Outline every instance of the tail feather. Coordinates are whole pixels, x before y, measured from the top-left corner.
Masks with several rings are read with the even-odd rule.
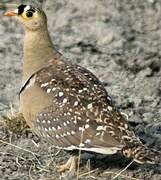
[[[159,164],[161,156],[160,152],[157,151],[153,149],[151,149],[143,145],[138,145],[136,148],[136,146],[132,148],[133,147],[125,147],[122,151],[123,155],[129,158],[135,159],[134,160],[134,161],[140,164],[146,164],[144,163],[151,164]]]

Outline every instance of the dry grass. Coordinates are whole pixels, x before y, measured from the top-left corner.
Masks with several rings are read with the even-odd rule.
[[[79,173],[80,167],[81,153],[81,145],[80,147],[78,158],[77,171],[77,175],[76,179],[79,180]],[[80,142],[80,144],[82,144],[83,140],[83,130],[82,130]]]
[[[84,177],[89,177],[95,179],[97,179],[97,176],[94,175],[94,173],[98,172],[99,169],[97,168],[93,170],[91,170],[90,161],[90,159],[87,163],[87,170],[88,168],[87,172],[80,174],[80,163],[82,150],[81,152],[81,145],[80,147],[78,158],[78,162],[76,176],[76,180],[79,180],[79,178]],[[122,175],[122,173],[126,171],[132,164],[134,161],[134,160],[128,164],[123,170],[119,170],[119,171],[115,173],[116,172],[110,172],[112,171],[107,172],[107,171],[101,174],[103,175],[107,174],[112,175],[111,179],[113,180],[119,178],[119,177],[123,177],[127,179],[135,180],[139,180],[140,179],[129,177],[131,176]],[[80,144],[82,144],[83,140],[83,130],[82,130],[80,142]]]
[[[1,121],[3,124],[4,128],[5,128],[14,133],[20,135],[25,134],[27,135],[30,131],[31,133],[29,126],[27,125],[25,120],[22,114],[20,113],[11,113],[13,112],[9,113],[8,114],[3,116]]]
[[[132,166],[131,165],[134,161],[135,160],[132,161],[122,170],[115,175],[112,179],[113,180],[120,176],[122,173],[128,169],[128,167]]]
[[[30,130],[25,121],[21,113],[9,113],[8,115],[4,116],[3,117],[3,123],[5,128],[16,134],[22,135],[22,134],[30,132]],[[79,151],[78,162],[78,166],[76,179],[78,180],[81,178],[88,178],[97,179],[97,175],[95,174],[98,174],[99,170],[98,168],[96,169],[91,169],[90,162],[90,160],[88,164],[87,171],[83,173],[80,172],[80,167],[81,150]],[[121,170],[118,172],[107,171],[100,174],[100,176],[104,177],[108,177],[111,176],[111,179],[117,179],[118,177],[123,178],[134,180],[139,180],[136,178],[131,177],[123,174],[122,173],[126,171],[126,169],[134,162],[132,161],[131,163],[126,166],[123,170]],[[4,140],[0,139],[0,143],[8,145],[26,152],[30,153],[35,156],[36,155],[40,156],[39,155],[33,152],[15,145]],[[32,171],[35,165],[33,163],[30,167],[29,172],[29,178],[32,179],[31,171]],[[45,168],[40,168],[36,167],[40,170],[46,172],[50,170],[45,170],[49,168],[43,167]],[[83,141],[83,133],[82,131],[81,142]],[[49,165],[50,167],[50,164]]]
[[[40,155],[29,150],[23,148],[15,145],[6,141],[4,141],[0,139],[0,143],[8,145],[13,147],[24,151],[32,154],[33,155],[35,155],[40,156]]]
[[[115,176],[113,178],[111,177],[112,180],[113,178],[117,176],[117,178],[120,177],[120,178],[123,178],[127,180],[141,180],[142,179],[135,178],[130,176],[128,176],[123,174],[120,174],[118,175],[118,173],[115,172],[112,172],[112,171],[107,171],[103,173],[103,177],[104,177],[104,174],[106,176],[107,175],[108,176],[109,175]],[[117,179],[115,178],[115,179]]]
[[[13,109],[11,108],[10,112],[1,119],[1,125],[6,129],[18,135],[21,135],[28,134],[30,131],[31,133],[30,129],[26,123],[21,113],[19,113],[13,112]],[[80,165],[81,153],[81,149],[80,147],[78,159],[76,179],[78,180],[81,178],[88,178],[97,179],[97,177],[99,176],[95,175],[99,173],[99,169],[91,169],[90,161],[88,161],[87,166],[87,168],[85,172],[80,171]],[[105,177],[109,177],[110,175],[111,179],[113,179],[122,178],[134,180],[138,180],[139,179],[135,178],[125,175],[124,174],[129,166],[134,162],[132,161],[131,163],[127,165],[124,169],[119,171],[119,172],[106,171],[100,174],[100,176]],[[31,151],[15,145],[14,144],[4,140],[0,138],[0,142],[1,144],[5,144],[21,150],[31,154],[35,157],[35,155],[36,155],[40,156],[38,154]],[[43,171],[48,173],[49,171],[47,167],[51,165],[51,160],[49,164],[47,162],[47,166],[43,167],[37,167],[38,170]],[[29,171],[29,178],[33,180],[32,175],[31,173],[33,169],[35,169],[36,164],[31,164]],[[82,131],[80,143],[84,142],[83,141],[83,131]],[[53,162],[53,159],[52,160]]]

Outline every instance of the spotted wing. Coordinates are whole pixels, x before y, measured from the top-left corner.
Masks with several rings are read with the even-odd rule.
[[[44,68],[37,73],[36,82],[43,90],[51,96],[53,102],[50,106],[45,108],[37,115],[37,119],[35,122],[38,129],[38,133],[47,138],[51,141],[53,145],[57,147],[66,149],[71,150],[80,148],[84,150],[107,154],[112,154],[123,147],[122,137],[128,138],[130,136],[134,136],[133,133],[127,130],[127,123],[123,117],[116,109],[113,105],[111,99],[108,95],[102,84],[92,73],[85,69],[81,67],[76,65],[65,64],[57,67],[52,66]]]

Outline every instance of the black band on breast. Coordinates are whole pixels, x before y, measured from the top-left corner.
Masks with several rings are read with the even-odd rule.
[[[34,72],[34,74],[30,76],[30,77],[24,84],[21,88],[19,92],[19,97],[21,93],[25,90],[27,85],[29,84],[31,79],[32,79],[35,74]]]

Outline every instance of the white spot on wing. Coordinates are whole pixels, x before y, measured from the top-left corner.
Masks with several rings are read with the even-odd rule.
[[[81,89],[77,91],[80,93],[82,93],[84,91]]]
[[[67,124],[70,124],[70,121],[66,121]]]
[[[60,136],[56,134],[56,135],[57,140]]]
[[[121,139],[131,139],[131,137],[125,135],[121,137],[123,138]]]
[[[47,122],[44,120],[41,122],[44,124]]]
[[[111,111],[114,109],[110,106],[108,106],[108,110]]]
[[[86,123],[85,128],[86,129],[90,127],[88,123],[87,125]]]
[[[53,86],[52,91],[55,91],[57,89],[54,87]]]
[[[90,120],[91,119],[87,119],[86,122],[88,123]]]
[[[125,129],[128,129],[128,124],[125,123],[124,125]]]
[[[87,105],[87,109],[91,109],[93,105],[91,104],[93,103],[91,103]]]
[[[75,133],[75,131],[71,131],[71,134],[74,135]]]
[[[97,131],[96,136],[98,136],[102,133],[98,132]]]
[[[52,130],[55,131],[56,130],[55,127],[52,127]]]
[[[59,97],[61,97],[65,94],[63,92],[59,92]]]
[[[57,126],[57,129],[60,130],[62,128],[59,126]]]
[[[65,126],[67,126],[67,123],[65,122],[62,124]]]
[[[67,132],[67,135],[71,135],[71,133],[69,132]]]
[[[65,133],[63,133],[63,136],[66,137],[68,135]]]
[[[96,130],[101,131],[99,130],[104,130],[104,126],[97,126]]]
[[[77,106],[78,105],[78,101],[75,101],[74,104],[74,106]]]
[[[51,89],[47,89],[47,93],[50,93],[51,91]]]
[[[67,102],[67,98],[64,98],[63,101],[63,103],[66,103]]]
[[[45,87],[48,86],[49,83],[45,83],[41,84],[41,87]]]

